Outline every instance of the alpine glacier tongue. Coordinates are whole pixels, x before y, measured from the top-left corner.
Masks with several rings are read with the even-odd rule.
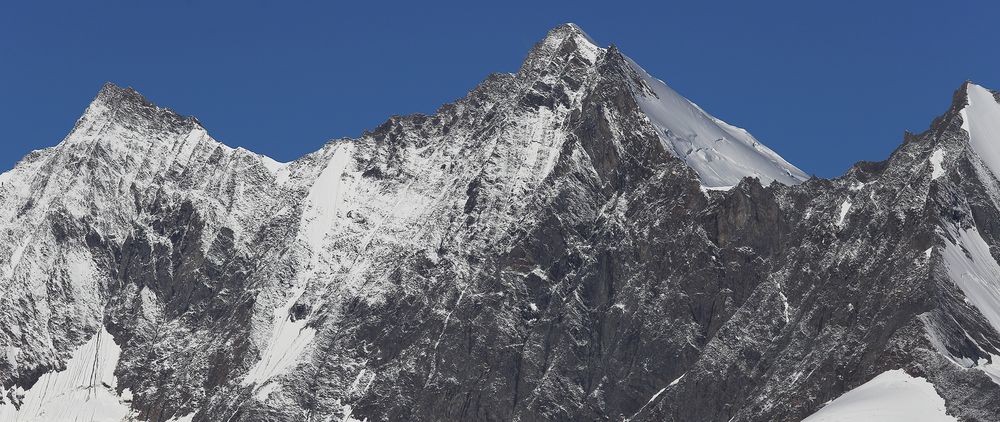
[[[644,82],[645,90],[636,96],[639,106],[656,128],[659,136],[666,148],[689,165],[698,175],[704,188],[711,189],[727,189],[738,184],[743,177],[757,177],[764,186],[774,181],[793,186],[806,180],[810,177],[759,142],[745,130],[728,124],[708,114],[698,106],[677,93],[660,80],[653,77],[629,58],[629,63]]]

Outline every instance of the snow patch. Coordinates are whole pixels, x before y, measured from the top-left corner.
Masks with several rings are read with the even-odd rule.
[[[849,200],[845,200],[841,205],[839,214],[838,219],[836,224],[839,228],[844,226],[845,219],[851,208],[852,204]]]
[[[671,382],[668,386],[673,386],[678,384],[686,374],[687,373],[683,374]]]
[[[119,396],[116,392],[117,379],[114,374],[121,352],[120,347],[115,343],[112,335],[102,326],[100,331],[75,351],[67,362],[64,370],[43,374],[31,389],[24,392],[20,409],[16,409],[12,404],[4,402],[0,405],[0,421],[72,421],[76,420],[97,421],[115,421],[126,420],[130,413],[129,399],[130,393]]]
[[[932,181],[944,174],[944,170],[942,166],[943,160],[945,155],[944,151],[940,149],[936,149],[929,158],[929,161],[932,167]]]
[[[9,367],[13,368],[17,368],[17,356],[20,351],[20,348],[13,346],[7,346],[5,349],[5,356]]]
[[[994,383],[1000,385],[1000,355],[990,353],[990,361],[989,361],[981,357],[977,363],[976,368],[982,371],[988,375]]]
[[[787,297],[783,292],[779,291],[778,293],[782,301],[783,305],[783,315],[786,325],[790,320],[789,304]]]
[[[803,420],[803,422],[890,422],[894,421],[919,422],[958,422],[955,418],[946,414],[944,399],[939,396],[931,383],[923,378],[911,376],[902,370],[897,369],[884,372],[873,379],[843,394],[812,415]]]

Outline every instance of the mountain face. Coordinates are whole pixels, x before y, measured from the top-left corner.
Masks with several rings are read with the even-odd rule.
[[[338,139],[288,164],[214,141],[197,120],[153,105],[133,90],[106,84],[62,143],[30,154],[0,178],[0,420],[310,421],[456,420],[811,421],[854,419],[1000,421],[1000,95],[968,82],[956,92],[951,107],[922,134],[909,134],[885,162],[860,162],[837,180],[811,179],[743,130],[716,119],[648,74],[613,46],[602,49],[573,24],[552,29],[514,74],[492,74],[468,95],[430,115],[396,116],[357,139]]]

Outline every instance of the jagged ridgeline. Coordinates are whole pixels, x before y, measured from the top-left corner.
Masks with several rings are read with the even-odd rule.
[[[153,105],[133,90],[106,84],[61,144],[31,153],[0,179],[0,420],[375,421],[779,421],[1000,420],[1000,155],[999,95],[969,82],[959,87],[950,109],[921,134],[910,134],[885,162],[860,162],[837,180],[811,179],[743,130],[716,119],[648,74],[614,46],[601,48],[575,25],[561,25],[536,45],[516,74],[492,74],[466,96],[430,115],[397,116],[357,139],[338,139],[288,164],[214,141],[198,121]]]

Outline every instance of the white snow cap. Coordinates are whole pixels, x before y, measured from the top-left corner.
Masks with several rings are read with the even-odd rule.
[[[995,176],[1000,180],[1000,105],[991,91],[981,86],[970,82],[966,84],[967,104],[960,112],[963,122],[962,127],[969,135],[969,142],[971,147]]]
[[[757,177],[765,187],[774,181],[793,186],[806,180],[810,177],[758,141],[745,130],[731,125],[708,114],[698,106],[677,93],[660,80],[653,77],[632,60],[625,57],[629,65],[642,80],[645,86],[641,91],[636,93],[636,99],[642,111],[654,126],[666,150],[683,161],[698,174],[703,190],[727,190],[735,186],[745,177]],[[605,49],[598,47],[597,43],[578,26],[568,22],[552,29],[542,41],[537,44],[521,69],[533,69],[540,62],[547,62],[560,48],[566,40],[571,39],[575,42],[576,51],[588,61],[595,62]]]
[[[698,175],[704,188],[716,190],[736,186],[743,177],[757,177],[765,187],[775,180],[789,186],[808,180],[809,176],[785,160],[776,153],[758,141],[745,130],[731,125],[708,114],[698,106],[676,92],[660,80],[653,77],[632,60],[627,60],[649,90],[638,94],[636,98],[641,109],[657,129],[659,137],[667,150],[687,163]]]
[[[574,50],[592,64],[596,61],[603,49],[577,25],[570,23],[566,23],[555,27],[548,32],[545,37],[534,46],[522,65],[520,72],[530,71],[543,67],[549,63],[555,55],[559,54],[561,48],[567,40],[572,40],[575,44]]]

